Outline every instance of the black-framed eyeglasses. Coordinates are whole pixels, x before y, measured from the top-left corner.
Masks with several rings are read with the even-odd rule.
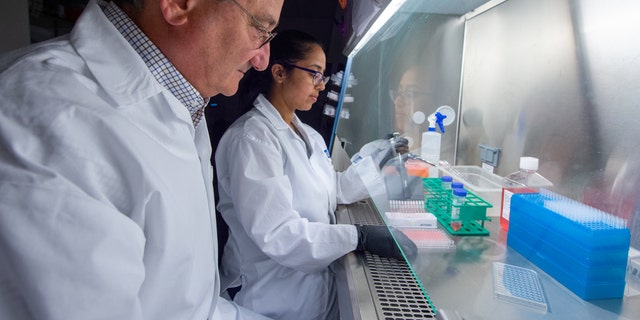
[[[299,69],[310,73],[314,76],[312,82],[315,87],[321,83],[325,85],[327,84],[330,78],[329,76],[324,76],[324,74],[315,70],[302,67],[291,64],[285,63],[285,65]]]
[[[259,34],[259,39],[261,43],[258,49],[261,48],[272,40],[277,34],[276,32],[271,32],[259,22],[259,20],[239,3],[235,0],[230,0],[234,3],[251,19],[252,26],[258,30]]]

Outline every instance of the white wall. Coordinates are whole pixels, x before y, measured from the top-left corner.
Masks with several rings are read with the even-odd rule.
[[[540,159],[540,173],[554,184],[554,191],[627,220],[632,230],[632,247],[640,248],[640,111],[637,104],[640,99],[640,44],[636,40],[640,27],[637,15],[640,9],[640,1],[630,0],[510,0],[468,21],[465,39],[461,115],[456,164],[479,164],[478,143],[498,147],[502,150],[497,173],[503,176],[516,170],[520,156],[534,156]]]

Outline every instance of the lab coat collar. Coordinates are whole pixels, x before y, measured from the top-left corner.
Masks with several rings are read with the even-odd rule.
[[[71,42],[90,70],[100,85],[114,101],[118,105],[131,105],[157,94],[162,91],[162,87],[155,79],[137,53],[106,17],[101,7],[107,4],[100,0],[91,0],[79,18],[70,35]],[[104,43],[109,43],[110,50],[105,51]]]
[[[284,120],[280,114],[277,110],[271,103],[263,94],[259,94],[254,103],[255,108],[266,117],[277,130],[290,130],[289,126]],[[292,119],[292,123],[296,124],[297,130],[303,131],[304,129],[299,124],[300,122],[296,114],[294,112],[294,116]]]

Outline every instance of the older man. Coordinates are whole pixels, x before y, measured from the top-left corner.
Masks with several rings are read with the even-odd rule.
[[[218,94],[232,95],[236,92],[239,81],[250,67],[261,70],[267,66],[272,32],[278,22],[283,0],[124,0],[109,2],[91,0],[70,34],[8,54],[0,58],[0,319],[252,319],[261,317],[219,298],[215,225],[209,138],[202,114],[209,97]]]

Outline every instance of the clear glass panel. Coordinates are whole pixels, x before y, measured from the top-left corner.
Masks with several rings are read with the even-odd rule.
[[[444,1],[415,0],[407,2],[363,49],[350,58],[350,71],[356,81],[345,93],[354,101],[343,100],[342,108],[349,110],[350,118],[339,121],[336,133],[348,155],[352,156],[373,142],[380,144],[388,143],[388,135],[395,131],[409,140],[409,154],[420,155],[421,134],[428,126],[422,121],[439,106],[448,105],[455,109],[457,117],[442,136],[441,159],[456,165],[479,165],[479,142],[500,148],[503,152],[496,173],[504,175],[517,170],[517,159],[525,154],[541,158],[541,174],[553,182],[555,191],[627,219],[632,230],[632,244],[640,244],[639,155],[637,104],[640,88],[637,84],[640,47],[632,40],[640,30],[637,14],[639,2],[631,0],[600,1],[596,0],[524,0],[490,1],[491,8],[467,19],[463,15],[487,1],[458,12],[434,10]],[[489,236],[459,236],[449,234],[410,232],[414,240],[436,239],[442,243],[440,250],[421,250],[408,261],[434,305],[454,319],[564,319],[573,318],[632,319],[640,310],[636,297],[589,301],[580,299],[546,272],[507,245],[507,232],[499,227],[498,216],[484,223]],[[383,173],[386,195],[373,199],[387,222],[408,217],[391,214],[397,206],[409,211],[416,203],[424,203],[423,177],[427,175],[416,160],[390,152],[384,159]],[[494,294],[494,262],[530,269],[538,276],[549,307],[545,313],[499,299]],[[491,205],[500,207],[500,198]]]
[[[421,136],[428,126],[426,118],[442,105],[450,106],[457,112],[458,106],[464,30],[464,20],[460,14],[469,11],[462,5],[470,2],[454,1],[434,6],[439,10],[428,7],[438,2],[432,1],[408,1],[392,18],[350,61],[350,72],[354,77],[342,100],[342,110],[348,110],[350,118],[340,120],[336,133],[337,138],[341,141],[348,156],[372,154],[376,164],[381,166],[386,194],[382,195],[372,188],[372,198],[378,210],[382,213],[404,210],[424,211],[423,177],[428,176],[430,166],[419,160]],[[454,156],[457,119],[453,120],[442,135],[441,159],[453,162]],[[442,231],[434,230],[412,230],[408,235],[426,240],[436,239],[444,250],[450,251],[454,245],[453,240]],[[422,259],[420,252],[407,250],[403,245],[408,231],[400,228],[391,228],[400,246],[404,250],[410,265]],[[395,152],[389,137],[393,132],[399,132],[398,138],[406,139],[409,153],[401,155]],[[402,217],[384,215],[383,219],[402,219]],[[425,223],[437,224],[434,219]],[[451,7],[452,2],[459,5]]]
[[[345,149],[349,155],[353,155],[365,144],[377,139],[382,139],[389,134],[396,131],[409,140],[409,147],[412,153],[419,155],[421,133],[427,130],[426,117],[442,105],[450,105],[456,110],[458,103],[463,33],[463,20],[456,16],[448,15],[437,15],[418,12],[410,12],[401,10],[370,43],[352,59],[351,71],[357,83],[347,90],[347,95],[353,97],[353,103],[343,99],[342,108],[349,110],[351,118],[340,121],[336,134],[345,144]],[[449,161],[453,161],[456,124],[455,120],[451,125],[445,128],[442,145],[442,157]]]

